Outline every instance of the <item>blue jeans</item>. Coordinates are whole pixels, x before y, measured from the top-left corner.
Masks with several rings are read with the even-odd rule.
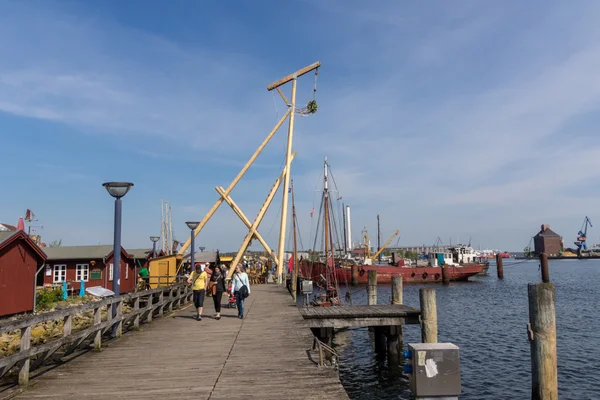
[[[244,300],[239,292],[239,291],[234,292],[237,308],[238,310],[238,314],[243,317],[244,313]]]

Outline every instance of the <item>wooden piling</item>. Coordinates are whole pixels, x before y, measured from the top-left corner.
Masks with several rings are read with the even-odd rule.
[[[442,280],[444,285],[448,285],[450,281],[449,272],[448,266],[445,264],[441,267],[442,269]]]
[[[535,284],[529,283],[528,288],[529,310],[529,319],[528,330],[531,352],[532,400],[558,400],[557,362],[556,341],[555,298],[555,286],[551,283],[541,283]]]
[[[399,365],[401,349],[402,349],[402,326],[390,326],[387,330],[387,346],[388,364],[392,365]]]
[[[358,280],[359,274],[358,265],[352,265],[351,268],[351,282],[352,286],[357,286],[358,284]]]
[[[403,301],[403,284],[402,277],[403,276],[399,275],[397,276],[393,276],[392,279],[392,290],[391,303],[393,304],[397,304],[401,305]]]
[[[504,278],[503,269],[503,261],[502,257],[500,253],[496,254],[497,273],[498,279],[502,279]]]
[[[540,262],[542,281],[544,283],[550,283],[549,274],[548,255],[545,253],[541,253],[539,257],[540,258]]]
[[[377,303],[377,271],[373,270],[369,270],[371,271],[368,271],[368,288],[367,286],[368,294],[368,305],[376,305]]]
[[[401,324],[400,326],[390,326],[387,338],[388,356],[389,363],[396,363],[398,355],[402,347],[403,339],[403,332]],[[403,301],[403,286],[402,275],[392,276],[392,294],[391,303],[394,305],[402,305]]]
[[[435,289],[429,288],[423,288],[419,290],[419,294],[421,313],[421,329],[422,343],[438,343],[437,315]]]
[[[387,344],[386,327],[380,326],[375,326],[373,330],[374,332],[375,352],[379,354],[385,355],[386,350],[387,348]]]

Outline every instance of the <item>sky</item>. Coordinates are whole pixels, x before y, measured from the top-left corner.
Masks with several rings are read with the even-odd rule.
[[[571,247],[586,214],[595,223],[600,202],[600,141],[596,140],[600,101],[600,2],[579,0],[576,7],[561,1],[446,2],[348,1],[299,0],[246,2],[134,1],[4,1],[0,1],[0,130],[3,174],[0,222],[15,224],[28,208],[36,214],[34,229],[46,243],[61,239],[63,245],[112,244],[114,203],[101,185],[106,181],[131,181],[135,185],[123,201],[123,245],[127,248],[150,247],[149,236],[160,235],[161,199],[171,202],[175,238],[185,242],[190,233],[184,221],[201,220],[219,197],[214,187],[227,187],[288,108],[275,91],[267,92],[266,85],[316,61],[322,62],[314,95],[314,73],[298,78],[297,107],[315,99],[319,106],[317,114],[295,118],[293,148],[297,153],[291,169],[302,249],[311,248],[319,197],[323,160],[327,156],[341,201],[351,207],[353,239],[358,240],[364,226],[375,239],[379,213],[383,241],[397,229],[401,232],[390,245],[412,245],[469,241],[476,247],[521,251],[543,224],[549,224]],[[287,121],[230,194],[251,221],[255,218],[285,163]],[[197,237],[196,245],[223,251],[236,251],[248,230],[225,203]],[[272,248],[278,247],[281,189],[258,229]],[[592,226],[587,241],[600,242],[600,232]],[[262,250],[258,242],[252,243],[251,250]],[[289,98],[291,83],[282,88]]]

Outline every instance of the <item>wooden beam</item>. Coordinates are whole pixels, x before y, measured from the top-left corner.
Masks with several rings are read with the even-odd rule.
[[[228,188],[224,191],[227,195],[231,192],[258,156],[287,118],[290,115],[293,108],[290,108],[281,118],[263,142],[251,157],[242,169],[230,184]],[[224,200],[221,196],[215,203],[194,231],[196,237],[208,221],[214,214],[223,202]],[[189,236],[178,252],[182,256],[189,247],[191,243],[191,238]]]
[[[408,324],[419,324],[418,317],[408,317],[404,318],[398,317],[383,318],[371,317],[366,317],[362,318],[338,318],[316,319],[310,319],[305,321],[310,328],[326,328],[343,329],[351,327],[369,327],[380,326],[384,327],[389,326],[400,326]]]
[[[229,205],[247,227],[249,229],[252,225],[248,219],[236,203],[229,196],[225,194],[225,190],[221,187],[215,187],[216,191],[221,195],[223,200]],[[268,253],[273,259],[277,264],[276,255],[266,242],[259,232],[255,232],[255,236],[263,246]]]
[[[279,87],[276,88],[276,89],[286,104],[290,104],[286,97],[283,93]]]
[[[250,242],[257,232],[257,229],[277,192],[280,186],[281,182],[285,177],[287,173],[287,168],[284,168],[281,174],[276,180],[266,200],[260,210],[254,222],[249,229],[248,233],[244,239],[242,244],[238,252],[234,258],[231,264],[234,267],[229,269],[227,278],[231,278],[235,269],[235,267],[242,257],[246,250]],[[292,159],[295,154],[294,152],[292,155]]]
[[[279,87],[290,81],[303,75],[321,66],[321,63],[318,61],[297,71],[267,86],[267,90],[270,91]]]

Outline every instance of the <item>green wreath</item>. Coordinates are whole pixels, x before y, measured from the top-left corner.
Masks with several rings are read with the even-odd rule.
[[[318,106],[316,101],[314,100],[312,100],[307,104],[306,109],[307,113],[309,114],[313,114],[317,112]]]

